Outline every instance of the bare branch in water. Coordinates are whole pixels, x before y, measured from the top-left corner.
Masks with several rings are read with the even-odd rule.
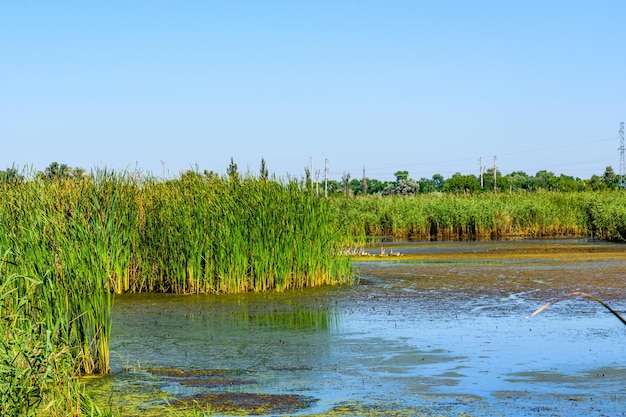
[[[551,306],[559,302],[572,297],[580,295],[590,299],[600,304],[613,314],[616,317],[626,326],[626,321],[623,317],[604,302],[596,297],[587,293],[579,291],[575,291],[546,304],[535,311],[530,315],[527,318],[537,315]]]

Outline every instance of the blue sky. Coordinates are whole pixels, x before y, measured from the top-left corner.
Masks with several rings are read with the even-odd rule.
[[[626,1],[372,1],[368,0],[300,1],[80,1],[6,0],[0,4],[0,170],[13,165],[42,169],[54,161],[84,168],[140,169],[161,176],[164,165],[169,177],[196,166],[224,174],[232,156],[242,172],[258,172],[262,157],[276,176],[301,176],[311,160],[321,179],[327,159],[330,179],[339,179],[345,171],[360,179],[364,167],[368,177],[391,181],[396,170],[407,170],[415,180],[438,173],[447,178],[456,172],[478,174],[480,157],[487,168],[495,164],[503,174],[521,170],[533,175],[542,169],[584,178],[603,173],[607,164],[619,171],[619,123],[626,120]]]

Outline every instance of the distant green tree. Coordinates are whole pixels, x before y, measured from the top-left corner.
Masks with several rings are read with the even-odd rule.
[[[509,190],[509,185],[508,180],[505,180],[499,170],[496,170],[495,187],[494,186],[494,168],[488,168],[483,176],[483,191],[495,191]]]
[[[181,173],[178,180],[182,183],[195,183],[203,180],[207,177],[194,170],[190,169]]]
[[[79,167],[75,167],[71,169],[71,176],[76,179],[80,179],[84,177],[86,172],[84,168]]]
[[[414,195],[419,193],[420,185],[418,182],[412,179],[403,179],[396,182],[391,183],[386,186],[381,195]]]
[[[57,162],[53,162],[47,167],[46,167],[43,173],[44,178],[51,180],[58,180],[68,178],[71,176],[71,169],[68,165],[64,164],[60,164]]]
[[[554,173],[546,170],[539,170],[535,175],[533,179],[533,189],[541,189],[551,191],[557,189],[558,184],[558,180]]]
[[[327,180],[327,192],[329,196],[332,195],[340,194],[342,191],[342,184],[339,182],[335,180]]]
[[[422,177],[419,181],[419,192],[423,194],[431,193],[437,191],[436,182],[432,179]]]
[[[508,180],[508,182],[512,191],[528,191],[532,189],[532,180],[530,176],[526,172],[522,171],[515,171],[505,176]]]
[[[220,178],[219,174],[211,170],[207,170],[205,169],[202,174],[210,180],[216,180]]]
[[[431,178],[435,183],[436,191],[442,191],[445,181],[444,177],[440,174],[434,174]]]
[[[612,167],[613,166],[607,166],[603,175],[603,181],[607,186],[607,188],[613,188],[618,184],[619,180]]]
[[[372,194],[377,194],[382,193],[383,190],[387,184],[387,182],[382,182],[376,179],[367,179],[367,193],[371,195]]]
[[[262,157],[261,162],[259,177],[260,180],[267,180],[268,178],[268,171],[264,158],[263,159]]]
[[[472,193],[476,192],[480,190],[480,180],[474,175],[463,175],[460,173],[455,173],[452,177],[445,181],[443,191],[449,192],[460,193]]]
[[[402,180],[407,180],[409,177],[409,172],[404,170],[405,171],[397,171],[393,174],[396,178],[396,182],[398,182]]]
[[[564,192],[574,192],[579,190],[579,185],[574,177],[565,175],[566,174],[562,174],[558,177],[557,188],[558,190]]]
[[[13,165],[13,167],[7,169],[3,171],[0,170],[0,184],[4,184],[20,182],[24,182],[24,176],[20,174],[17,169]]]
[[[434,174],[431,179],[423,177],[419,180],[420,188],[420,193],[427,193],[438,192],[442,191],[445,180],[442,175],[438,174]]]
[[[227,172],[228,177],[231,181],[235,182],[237,181],[239,177],[237,164],[235,163],[233,157],[231,157],[229,167],[228,165]]]
[[[362,184],[362,180],[354,179],[352,179],[349,183],[349,187],[351,195],[363,195],[362,188],[363,188]]]
[[[593,191],[603,191],[607,189],[607,186],[604,180],[604,178],[594,174],[587,182],[589,188]]]

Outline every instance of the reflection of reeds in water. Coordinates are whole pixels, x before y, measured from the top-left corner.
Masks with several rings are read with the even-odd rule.
[[[612,314],[617,318],[626,326],[626,320],[617,312],[604,302],[596,297],[584,292],[576,291],[568,294],[558,299],[548,303],[533,312],[529,317],[535,316],[548,308],[553,305],[561,301],[577,296],[582,296],[592,300],[598,303],[608,310]]]
[[[265,326],[293,331],[310,330],[316,330],[327,331],[332,329],[336,324],[336,318],[334,310],[326,308],[309,308],[296,306],[292,306],[280,311],[260,311],[251,312],[246,309],[243,309],[229,313],[230,319],[238,323],[250,323],[259,326]]]

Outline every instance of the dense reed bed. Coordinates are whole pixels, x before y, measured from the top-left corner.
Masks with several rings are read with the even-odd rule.
[[[35,280],[37,294],[28,297],[30,309],[43,312],[42,337],[50,330],[53,343],[72,358],[74,375],[108,373],[111,293],[153,291],[180,293],[219,293],[276,290],[349,282],[352,275],[350,259],[340,253],[340,244],[344,239],[332,218],[326,202],[295,183],[283,184],[268,180],[211,178],[193,173],[172,181],[160,182],[148,177],[139,181],[132,177],[102,171],[80,179],[47,180],[40,178],[3,185],[0,194],[0,248],[6,251],[5,274]],[[19,285],[8,292],[22,295],[27,290]]]
[[[383,235],[415,239],[477,239],[481,238],[570,236],[575,237],[595,237],[600,239],[622,241],[626,236],[626,193],[614,191],[602,193],[567,193],[557,192],[463,195],[445,194],[420,195],[412,197],[377,197],[335,198],[331,200],[335,216],[354,236],[362,240],[369,236]]]
[[[57,288],[47,275],[42,281],[6,272],[6,257],[0,261],[0,275],[2,279],[0,283],[0,416],[99,416],[110,415],[98,408],[84,392],[83,388],[78,380],[74,378],[76,374],[77,359],[72,356],[71,344],[68,339],[66,317],[51,315],[51,311],[58,311]]]
[[[117,291],[169,291],[178,293],[231,292],[278,290],[309,287],[349,281],[352,274],[350,260],[339,255],[342,236],[331,216],[326,202],[294,183],[286,184],[263,180],[223,181],[210,180],[198,175],[188,175],[173,182],[147,185],[143,187],[139,228],[142,242],[136,251],[136,269],[130,271],[131,278]]]

